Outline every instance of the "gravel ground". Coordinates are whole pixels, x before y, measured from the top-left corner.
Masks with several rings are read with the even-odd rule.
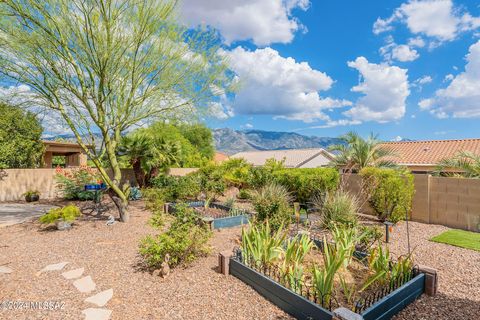
[[[450,229],[443,226],[409,222],[411,246],[416,264],[424,265],[437,269],[439,276],[439,287],[437,296],[431,297],[424,295],[414,303],[411,304],[393,319],[467,319],[476,320],[480,319],[480,252],[428,241],[432,237]],[[398,255],[408,253],[405,221],[395,226],[392,242],[390,246],[391,251]]]
[[[162,279],[140,269],[137,253],[138,240],[153,231],[146,223],[150,214],[144,210],[141,201],[131,206],[131,222],[127,224],[118,223],[110,227],[106,226],[104,221],[80,221],[72,230],[60,232],[40,230],[38,223],[32,222],[0,229],[0,266],[4,265],[14,270],[11,274],[0,274],[0,300],[41,301],[50,300],[63,301],[66,307],[60,311],[0,311],[0,319],[82,319],[81,310],[94,306],[82,301],[87,297],[103,290],[113,288],[115,294],[105,307],[113,310],[111,319],[291,319],[286,314],[260,296],[252,289],[233,277],[226,277],[216,272],[217,252],[229,250],[236,246],[240,228],[216,231],[211,242],[212,252],[208,257],[202,258],[187,269],[175,269],[167,279]],[[427,241],[431,237],[449,229],[442,226],[410,223],[411,243],[417,263],[436,268],[440,277],[439,294],[435,297],[423,296],[400,313],[394,319],[480,319],[480,252],[473,251]],[[68,260],[64,271],[85,267],[85,275],[90,275],[98,287],[90,294],[83,294],[77,291],[70,280],[65,279],[56,271],[35,275],[47,265]],[[399,223],[395,228],[390,249],[397,255],[407,252],[405,223]]]
[[[65,309],[60,311],[0,311],[0,319],[82,319],[81,310],[95,306],[82,301],[87,297],[103,290],[113,288],[113,297],[105,307],[113,310],[111,319],[292,319],[283,312],[260,296],[251,288],[235,278],[224,276],[216,272],[217,252],[233,249],[241,228],[234,228],[215,232],[211,244],[213,248],[211,255],[198,261],[187,269],[175,269],[166,280],[138,268],[139,259],[137,255],[138,240],[153,230],[146,223],[150,214],[143,210],[141,203],[136,202],[131,208],[131,221],[127,224],[119,223],[109,227],[105,225],[105,221],[82,221],[70,231],[40,231],[37,223],[27,223],[0,229],[0,266],[4,265],[14,270],[11,274],[0,274],[0,301],[9,300],[31,301],[59,300],[65,302]],[[63,270],[85,267],[85,275],[90,275],[98,288],[90,294],[83,294],[77,291],[70,280],[64,279],[59,271],[53,271],[36,276],[37,272],[49,264],[58,263],[65,261],[71,262]]]

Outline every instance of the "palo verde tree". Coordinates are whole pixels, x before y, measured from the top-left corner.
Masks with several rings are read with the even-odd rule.
[[[128,221],[128,188],[121,185],[122,174],[120,169],[117,150],[123,133],[138,125],[144,125],[158,119],[180,119],[206,109],[218,96],[228,94],[233,78],[227,67],[224,56],[219,54],[217,34],[213,31],[188,29],[177,23],[176,10],[176,1],[168,0],[149,1],[143,0],[1,0],[0,8],[0,81],[12,81],[30,87],[29,93],[10,101],[20,101],[36,108],[42,108],[58,116],[73,132],[78,142],[98,169],[101,176],[110,188],[110,194],[119,211],[121,221]],[[101,159],[107,159],[108,166],[102,167]],[[102,145],[99,149],[88,148],[93,144]]]

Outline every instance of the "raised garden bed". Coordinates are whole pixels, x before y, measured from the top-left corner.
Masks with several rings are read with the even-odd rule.
[[[188,206],[193,208],[203,217],[207,219],[211,219],[211,223],[212,229],[220,229],[233,227],[245,224],[247,224],[251,215],[248,211],[238,208],[231,208],[227,206],[221,204],[215,203],[210,203],[208,207],[205,208],[205,203],[201,201],[187,203]],[[175,203],[168,203],[167,208],[168,212],[175,215]]]
[[[415,268],[411,271],[411,276],[405,279],[401,278],[391,284],[362,296],[355,301],[353,310],[347,310],[344,305],[333,297],[319,297],[310,284],[295,280],[294,284],[286,282],[275,269],[258,267],[245,262],[240,249],[230,258],[229,273],[251,286],[264,297],[286,312],[299,319],[318,319],[323,320],[332,319],[334,314],[346,310],[349,315],[352,319],[363,319],[367,320],[382,319],[389,319],[396,314],[421,295],[425,290],[425,274],[421,273]],[[364,256],[359,251],[358,256]]]

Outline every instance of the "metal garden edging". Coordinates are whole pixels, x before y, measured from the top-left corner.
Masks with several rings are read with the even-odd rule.
[[[284,311],[298,319],[311,320],[329,320],[333,318],[333,313],[323,308],[319,305],[308,300],[251,268],[233,258],[230,258],[229,266],[230,274],[236,277],[252,287],[263,296]]]
[[[360,314],[366,320],[384,320],[389,319],[402,310],[422,294],[425,292],[425,273],[420,273],[412,279],[375,303]]]

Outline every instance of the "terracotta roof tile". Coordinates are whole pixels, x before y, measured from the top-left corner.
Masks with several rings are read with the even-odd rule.
[[[458,140],[438,140],[416,141],[388,142],[383,143],[379,146],[395,151],[396,156],[389,159],[399,164],[410,165],[408,164],[427,165],[435,165],[443,159],[452,157],[461,151],[468,151],[480,155],[480,139],[462,139]]]

